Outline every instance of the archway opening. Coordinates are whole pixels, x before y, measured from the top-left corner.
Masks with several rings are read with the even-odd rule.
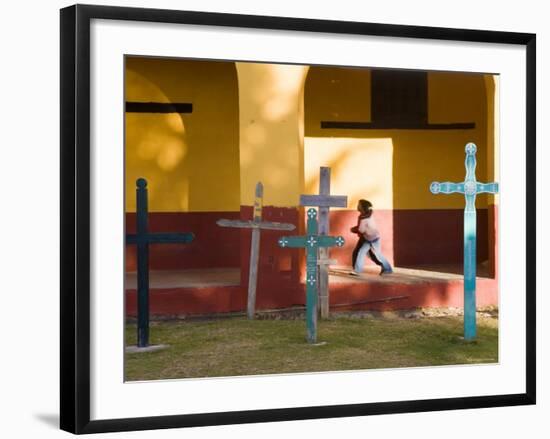
[[[221,228],[215,224],[219,218],[238,219],[240,207],[240,189],[238,91],[235,63],[192,60],[127,56],[125,62],[125,171],[126,233],[135,231],[135,214],[136,206],[135,183],[137,178],[144,178],[148,181],[149,232],[193,232],[195,240],[187,244],[151,244],[149,252],[150,288],[205,287],[219,285],[238,285],[240,281],[240,259],[239,230]],[[134,284],[136,265],[136,246],[126,246],[127,290]],[[189,299],[189,307],[195,302]]]

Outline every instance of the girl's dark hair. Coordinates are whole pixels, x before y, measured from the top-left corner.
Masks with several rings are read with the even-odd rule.
[[[369,217],[372,215],[372,203],[369,201],[364,199],[360,199],[358,203],[361,213]]]

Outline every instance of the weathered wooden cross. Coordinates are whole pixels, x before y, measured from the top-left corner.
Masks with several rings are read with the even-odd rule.
[[[263,191],[263,184],[259,181],[256,186],[253,219],[248,221],[221,219],[217,221],[218,225],[223,227],[244,228],[252,228],[249,274],[247,308],[247,315],[249,319],[254,319],[255,309],[259,256],[260,242],[260,229],[269,230],[294,230],[296,225],[286,223],[262,221]]]
[[[310,343],[316,343],[317,339],[317,329],[318,271],[319,260],[318,257],[319,249],[335,246],[342,247],[345,243],[343,236],[334,236],[318,235],[317,211],[311,207],[307,213],[307,236],[287,236],[279,238],[279,246],[292,248],[301,247],[306,247],[306,311],[307,341]]]
[[[320,167],[320,172],[319,195],[300,195],[300,205],[305,206],[314,206],[319,208],[319,235],[328,235],[329,231],[329,211],[330,207],[347,207],[347,196],[330,195],[330,167]],[[321,317],[326,319],[329,315],[329,295],[328,280],[329,276],[328,272],[329,256],[329,249],[325,247],[319,249],[320,254],[319,287]]]
[[[188,243],[194,240],[194,233],[148,233],[148,199],[147,182],[143,177],[136,180],[136,195],[137,199],[136,212],[136,216],[137,234],[126,234],[126,244],[137,244],[137,305],[138,309],[137,346],[141,348],[149,346],[149,244],[165,244]]]
[[[469,341],[476,338],[476,210],[475,205],[476,195],[480,193],[489,193],[494,194],[498,193],[499,187],[497,182],[487,183],[486,184],[477,182],[475,177],[476,159],[476,152],[477,148],[474,143],[468,143],[465,148],[466,156],[465,162],[466,172],[465,181],[460,183],[442,182],[431,182],[430,189],[433,194],[443,193],[445,194],[456,193],[460,193],[465,195],[466,204],[464,212],[464,339]]]

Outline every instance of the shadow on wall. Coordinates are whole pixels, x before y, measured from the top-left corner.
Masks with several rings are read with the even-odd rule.
[[[238,90],[235,63],[225,62],[209,62],[156,58],[126,57],[126,102],[192,103],[192,113],[126,113],[125,142],[126,227],[129,234],[135,229],[135,181],[139,176],[148,179],[149,211],[149,227],[151,232],[194,232],[195,240],[190,244],[150,245],[150,269],[175,269],[233,267],[239,264],[240,235],[237,229],[222,229],[215,224],[220,217],[235,219],[239,217],[240,199],[239,137],[238,114]],[[126,246],[126,267],[129,272],[135,270],[135,246]]]
[[[234,63],[222,62],[207,62],[166,59],[127,57],[126,62],[126,101],[151,102],[190,103],[194,106],[191,114],[175,113],[161,114],[143,113],[126,113],[126,211],[135,211],[135,179],[144,176],[149,182],[149,201],[150,211],[177,212],[196,211],[239,211],[239,171],[238,100],[237,76]]]
[[[252,205],[255,185],[259,179],[264,183],[264,205],[283,207],[293,207],[297,205],[299,192],[303,185],[303,135],[302,131],[303,109],[303,85],[308,66],[292,65],[266,64],[239,62],[237,66],[239,83],[240,113],[240,156],[242,192],[241,205]]]
[[[398,141],[394,143],[393,179],[394,183],[393,204],[401,208],[394,208],[393,223],[394,261],[397,266],[440,264],[460,264],[463,260],[463,220],[464,198],[463,194],[433,195],[429,190],[429,186],[432,181],[464,181],[465,174],[464,163],[464,145],[470,141],[478,143],[478,156],[479,162],[477,174],[479,180],[486,180],[485,163],[486,159],[484,133],[477,133],[472,130],[466,130],[455,133],[445,132],[435,135],[423,132],[411,133],[409,138],[414,139],[414,144]],[[487,197],[482,195],[477,198],[477,259],[478,263],[488,260],[488,220]],[[414,162],[420,157],[431,165],[420,176],[415,170]],[[413,189],[415,185],[424,189],[422,197]],[[413,202],[418,202],[428,208],[414,208]]]
[[[475,122],[475,129],[430,131],[412,131],[394,139],[393,179],[394,183],[393,202],[397,208],[394,212],[394,257],[397,265],[448,264],[461,264],[463,260],[463,222],[464,196],[460,194],[434,195],[428,190],[431,181],[465,181],[464,148],[468,142],[474,142],[478,146],[476,175],[478,180],[487,181],[489,150],[487,143],[487,101],[484,76],[480,74],[466,74],[443,72],[429,74],[430,89],[428,100],[430,123]],[[477,260],[479,264],[489,258],[488,239],[488,195],[479,195],[477,199]],[[414,203],[420,204],[424,209],[415,208]],[[425,166],[417,166],[420,161]],[[414,189],[415,185],[422,190]]]

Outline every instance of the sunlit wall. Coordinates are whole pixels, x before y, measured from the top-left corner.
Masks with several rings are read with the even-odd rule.
[[[234,64],[225,62],[192,61],[136,57],[126,57],[126,102],[191,103],[193,107],[192,113],[126,113],[125,149],[126,161],[126,212],[135,211],[135,182],[138,177],[145,177],[149,183],[149,208],[151,212],[239,211],[239,191],[240,179],[237,75]]]
[[[348,194],[348,208],[354,208],[359,198],[368,198],[378,209],[463,209],[464,200],[460,196],[434,197],[428,189],[431,181],[462,181],[464,177],[464,147],[467,142],[475,142],[478,147],[477,178],[482,182],[494,176],[495,162],[494,88],[486,93],[486,83],[494,84],[493,76],[488,75],[440,72],[428,72],[428,109],[429,123],[475,122],[475,129],[424,130],[420,129],[364,129],[360,130],[342,129],[322,129],[320,121],[341,121],[370,122],[371,84],[369,69],[312,67],[307,77],[305,91],[305,139],[304,144],[305,184],[307,192],[315,192],[318,187],[319,165],[331,166],[333,193]],[[487,195],[478,198],[478,207],[487,207]],[[488,118],[492,126],[488,133]]]

